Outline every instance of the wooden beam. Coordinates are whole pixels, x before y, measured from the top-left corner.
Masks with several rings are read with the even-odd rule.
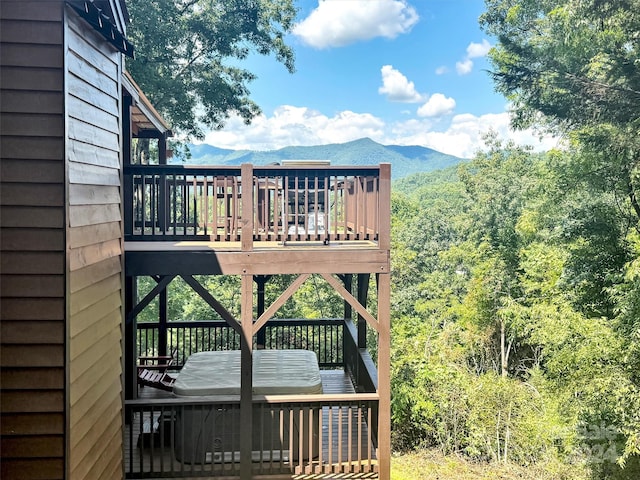
[[[240,413],[240,478],[243,480],[252,478],[252,461],[253,395],[252,375],[253,315],[253,281],[251,275],[243,275],[241,291],[241,314],[242,324],[241,347],[241,368]]]
[[[191,288],[210,306],[238,333],[242,336],[242,329],[236,318],[222,305],[191,275],[180,275]]]
[[[146,246],[136,242],[136,250],[129,250],[125,244],[125,262],[126,274],[140,276],[156,274],[166,275],[170,274],[181,275],[215,274],[236,275],[248,274],[255,275],[267,275],[317,273],[330,273],[334,274],[349,273],[383,273],[389,271],[389,252],[380,250],[336,249],[329,247],[302,250],[289,248],[256,250],[250,252],[234,251],[215,251],[204,242],[191,248],[172,247],[162,242],[147,242]]]
[[[351,304],[351,305],[367,322],[372,328],[378,331],[378,321],[358,302],[356,298],[341,285],[339,281],[330,274],[322,273],[322,277],[347,301]]]
[[[176,275],[167,275],[162,277],[156,286],[134,307],[131,311],[127,313],[126,322],[129,323],[163,290],[174,279]]]
[[[272,317],[300,287],[305,281],[309,278],[310,274],[304,274],[295,279],[282,294],[276,300],[258,319],[253,326],[253,334],[257,333],[260,328],[265,325],[268,320]]]

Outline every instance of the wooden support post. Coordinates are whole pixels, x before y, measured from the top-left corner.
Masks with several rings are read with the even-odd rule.
[[[379,406],[378,429],[378,446],[379,480],[390,480],[390,458],[391,454],[390,439],[391,422],[390,401],[390,305],[391,283],[389,271],[377,274],[378,304],[378,366],[378,384]],[[387,251],[388,256],[390,251],[391,209],[391,164],[385,163],[380,165],[379,202],[379,249]]]
[[[254,206],[253,195],[254,191],[253,184],[253,166],[250,164],[241,164],[241,190],[242,194],[241,201],[241,243],[243,251],[251,251],[253,247],[254,215]]]
[[[166,134],[162,133],[158,133],[158,153],[159,157],[158,161],[159,165],[167,165],[167,139]]]
[[[132,98],[125,94],[122,104],[122,140],[123,162],[125,166],[131,165],[131,112]],[[123,214],[124,226],[124,236],[133,234],[133,182],[133,177],[126,177],[122,176],[123,186],[123,196],[124,210]]]
[[[390,273],[378,274],[377,280],[378,286],[378,322],[379,326],[378,349],[378,393],[379,397],[378,428],[378,446],[379,480],[390,480],[390,458],[391,454],[390,439],[391,424],[390,405]]]
[[[168,222],[169,209],[170,200],[168,192],[166,175],[163,174],[158,176],[158,220],[158,227],[163,233],[166,233]],[[157,138],[158,144],[158,161],[159,165],[167,165],[167,142],[165,134],[160,133]]]
[[[367,308],[367,301],[370,278],[370,274],[366,273],[367,274],[358,274],[357,279],[357,296],[358,302]],[[367,344],[367,325],[362,316],[358,313],[357,333],[358,331],[358,348],[366,348]]]
[[[123,159],[123,165],[131,165],[131,146],[132,132],[131,109],[133,101],[132,97],[129,95],[125,95],[122,100],[122,137]]]
[[[159,294],[158,298],[159,302],[158,310],[159,318],[158,341],[158,355],[163,356],[168,355],[167,343],[168,321],[168,302],[167,287],[165,287]]]
[[[379,192],[379,209],[378,211],[379,219],[378,223],[379,227],[379,249],[388,251],[390,250],[391,210],[391,164],[387,163],[380,163],[380,169]]]
[[[353,274],[345,274],[339,276],[343,282],[345,288],[348,292],[352,293],[353,281]],[[345,300],[344,303],[344,316],[345,320],[352,320],[352,314],[353,310],[349,302]]]
[[[256,275],[253,277],[257,287],[257,316],[258,318],[264,313],[265,309],[265,285],[272,276],[266,275]],[[266,325],[257,332],[256,344],[258,349],[264,348],[266,341]]]
[[[242,278],[241,303],[241,321],[242,325],[241,346],[241,384],[240,409],[240,480],[248,480],[252,479],[252,423],[253,419],[252,408],[252,379],[253,319],[253,280],[252,275],[244,274]]]

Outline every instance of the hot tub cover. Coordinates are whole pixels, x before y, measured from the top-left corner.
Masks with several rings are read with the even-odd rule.
[[[253,393],[258,395],[277,394],[315,394],[322,393],[322,385],[316,356],[314,352],[303,350],[254,350],[253,355]],[[199,352],[191,355],[180,372],[173,387],[174,394],[182,396],[223,395],[240,395],[241,352],[237,350],[225,351]]]

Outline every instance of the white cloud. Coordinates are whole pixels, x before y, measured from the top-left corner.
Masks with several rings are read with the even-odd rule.
[[[482,43],[470,43],[467,49],[467,58],[474,58],[483,57],[487,55],[491,48],[490,43],[485,39],[483,39]]]
[[[382,144],[419,145],[464,158],[470,158],[484,147],[483,136],[492,129],[502,140],[513,140],[516,144],[533,146],[536,151],[550,150],[558,145],[558,139],[548,136],[541,139],[531,130],[514,132],[510,127],[510,117],[508,112],[481,115],[463,114],[455,115],[445,127],[434,130],[435,124],[433,118],[412,119],[390,124],[371,114],[343,111],[331,117],[312,109],[285,105],[278,108],[271,117],[260,116],[250,125],[246,126],[240,118],[232,117],[223,130],[210,132],[205,138],[205,142],[218,147],[234,149],[275,150],[286,146],[342,143],[365,137],[369,137]]]
[[[435,71],[436,75],[442,75],[448,73],[449,71],[448,67],[444,66],[439,66],[441,67],[437,67]]]
[[[459,75],[465,75],[471,73],[471,72],[473,68],[473,61],[469,59],[465,59],[465,60],[457,62],[456,65],[456,70]]]
[[[417,110],[418,117],[438,117],[449,114],[455,109],[456,104],[455,100],[440,93],[435,93],[429,97],[428,101]]]
[[[262,150],[275,150],[286,146],[317,145],[346,142],[364,137],[381,140],[384,135],[384,122],[372,114],[343,111],[331,117],[309,108],[285,105],[277,108],[272,117],[260,116],[254,119],[251,125],[245,125],[242,119],[233,116],[223,130],[209,132],[206,136],[205,142],[222,148]]]
[[[352,43],[377,37],[394,38],[401,34],[408,32],[417,22],[419,17],[415,9],[404,0],[319,0],[318,7],[305,19],[294,26],[293,33],[297,36],[306,44],[315,48],[341,47]]]
[[[511,140],[520,145],[531,145],[535,151],[545,151],[558,146],[558,139],[550,136],[540,138],[533,130],[519,131],[513,131],[510,127],[510,116],[508,112],[494,114],[488,114],[477,116],[470,114],[462,114],[454,116],[445,130],[441,131],[433,131],[430,121],[415,121],[401,122],[394,125],[391,130],[393,139],[385,142],[403,145],[420,145],[463,158],[470,158],[485,147],[483,137],[490,131],[496,132],[499,138],[506,141]]]
[[[471,42],[466,49],[466,55],[464,59],[456,63],[456,70],[459,75],[468,75],[473,69],[474,64],[472,59],[486,56],[491,48],[490,43],[484,38],[481,43],[477,43]]]
[[[422,101],[424,97],[416,91],[414,83],[409,81],[401,72],[395,69],[390,65],[386,65],[381,68],[382,80],[383,84],[378,90],[379,93],[387,96],[387,99],[393,102],[416,103]]]

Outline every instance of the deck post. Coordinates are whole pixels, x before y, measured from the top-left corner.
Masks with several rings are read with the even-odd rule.
[[[378,393],[379,397],[378,426],[378,444],[379,480],[390,480],[390,458],[391,454],[390,439],[391,432],[390,403],[390,273],[378,274],[378,317],[379,321],[378,372]]]
[[[271,277],[270,275],[254,275],[254,280],[257,286],[257,319],[264,313],[265,309],[265,286]],[[265,347],[266,339],[266,325],[257,332],[256,337],[256,343],[258,349]]]
[[[168,337],[168,329],[167,325],[168,321],[168,301],[167,286],[158,294],[158,311],[159,317],[158,340],[158,355],[163,356],[168,355],[167,343]]]
[[[379,480],[390,480],[390,460],[391,452],[390,437],[391,433],[390,374],[390,300],[391,288],[390,271],[377,274],[378,306],[378,391],[379,399],[378,426]],[[379,247],[382,250],[390,251],[391,208],[391,165],[383,162],[380,166],[379,201],[379,224],[380,228]]]
[[[343,282],[345,288],[348,292],[352,293],[353,279],[353,274],[345,274],[340,276]],[[344,316],[345,320],[352,320],[352,316],[353,312],[352,308],[349,302],[345,300],[344,303]]]
[[[252,423],[253,419],[252,406],[252,370],[253,328],[253,276],[245,273],[242,277],[241,304],[241,321],[242,325],[241,346],[241,374],[240,407],[240,480],[250,480],[252,476]]]
[[[243,251],[253,251],[254,211],[254,206],[253,195],[254,191],[253,184],[253,164],[241,164],[241,243]]]
[[[132,129],[131,120],[131,112],[132,100],[131,96],[125,95],[122,102],[122,141],[123,165],[127,166],[131,165],[131,133]],[[133,234],[133,187],[132,178],[127,176],[122,175],[123,193],[123,210],[124,232],[125,236]]]
[[[357,296],[358,302],[366,308],[367,306],[367,301],[370,278],[370,274],[367,273],[363,274],[358,274],[357,279]],[[367,344],[367,327],[366,322],[362,316],[358,314],[357,330],[358,334],[358,348],[366,348]]]

